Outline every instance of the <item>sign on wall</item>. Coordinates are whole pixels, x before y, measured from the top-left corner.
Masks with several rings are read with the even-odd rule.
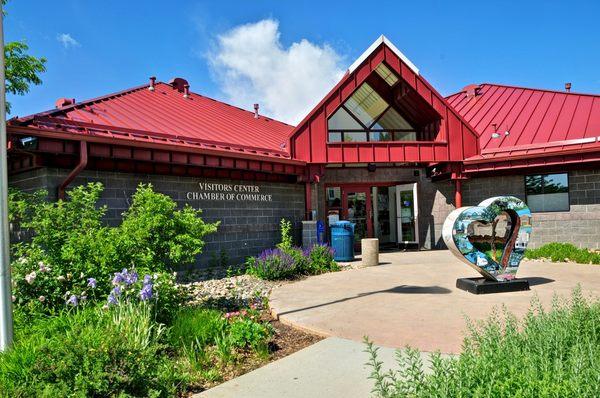
[[[199,182],[197,191],[190,191],[186,193],[186,200],[222,201],[262,202],[272,202],[272,194],[261,192],[261,188],[257,185],[245,184],[235,184],[219,183]]]

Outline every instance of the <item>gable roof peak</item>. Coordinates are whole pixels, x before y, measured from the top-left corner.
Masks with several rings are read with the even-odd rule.
[[[419,69],[409,60],[407,56],[402,53],[386,36],[382,34],[368,47],[366,51],[361,54],[348,69],[348,73],[352,73],[359,66],[383,43],[401,59],[415,74],[419,75]]]

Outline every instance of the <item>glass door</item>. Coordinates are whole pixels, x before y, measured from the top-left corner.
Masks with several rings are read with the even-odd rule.
[[[372,236],[371,203],[368,188],[357,188],[345,187],[343,194],[343,202],[345,219],[355,224],[355,245],[360,246],[360,240]]]
[[[398,227],[398,242],[408,244],[418,244],[418,212],[417,183],[412,184],[396,185],[397,229]]]
[[[374,237],[378,238],[381,245],[396,243],[396,210],[395,187],[391,186],[373,186],[371,189],[373,220]]]

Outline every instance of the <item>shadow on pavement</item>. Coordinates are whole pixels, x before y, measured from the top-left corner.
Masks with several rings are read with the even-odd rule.
[[[446,294],[451,293],[451,290],[440,286],[420,286],[400,285],[393,288],[357,294],[356,296],[344,298],[324,303],[293,310],[281,312],[276,315],[280,316],[303,311],[343,302],[375,294],[384,293],[409,294]]]
[[[545,284],[555,282],[555,281],[556,280],[543,277],[526,277],[528,278],[523,278],[528,281],[530,286],[542,285]]]

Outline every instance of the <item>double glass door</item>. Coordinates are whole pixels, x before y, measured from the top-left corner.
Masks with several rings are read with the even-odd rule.
[[[328,222],[332,223],[338,220],[347,220],[355,224],[355,243],[360,247],[360,240],[364,238],[373,237],[379,238],[381,245],[402,243],[407,244],[418,244],[417,195],[416,183],[401,185],[382,185],[370,186],[366,184],[360,185],[346,185],[331,187],[327,187],[326,192],[327,198]]]

